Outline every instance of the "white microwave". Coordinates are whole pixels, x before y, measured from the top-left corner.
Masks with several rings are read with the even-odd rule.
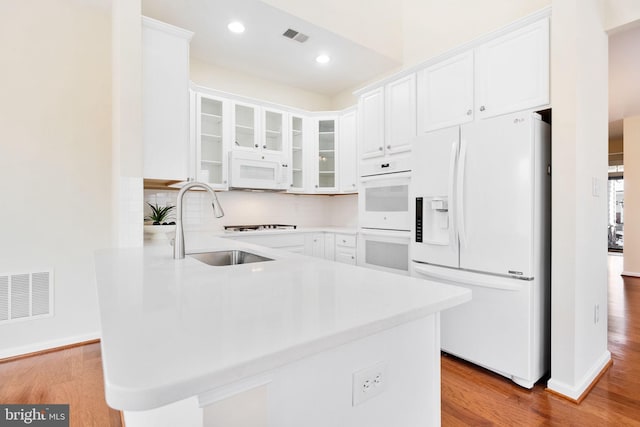
[[[230,151],[230,188],[249,189],[280,190],[286,190],[289,186],[289,181],[288,164],[285,160],[283,155],[279,154],[247,151]]]

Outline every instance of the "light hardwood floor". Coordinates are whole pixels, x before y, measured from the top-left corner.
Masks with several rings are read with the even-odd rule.
[[[504,378],[452,357],[442,356],[442,426],[534,426],[547,425],[570,426],[640,426],[640,279],[619,277],[622,270],[622,256],[609,256],[609,347],[614,363],[579,406],[544,390],[544,381],[536,385],[533,390],[522,389]],[[86,345],[0,363],[0,403],[22,403],[27,404],[70,403],[71,426],[96,426],[121,427],[119,412],[111,409],[105,404],[99,343]]]

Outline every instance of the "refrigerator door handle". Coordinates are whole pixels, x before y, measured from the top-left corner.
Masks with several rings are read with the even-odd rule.
[[[467,148],[467,145],[465,140],[461,138],[460,149],[460,153],[457,170],[456,191],[456,219],[458,234],[461,246],[465,248],[467,239],[464,220],[464,192],[465,164]]]
[[[455,179],[455,167],[458,155],[458,142],[456,139],[452,144],[450,157],[449,172],[448,201],[449,200],[448,214],[449,228],[449,246],[452,251],[456,252],[457,248],[455,218],[454,219],[455,205],[454,201]]]
[[[494,276],[490,277],[489,280],[482,280],[480,273],[469,273],[454,271],[450,274],[441,273],[437,271],[434,271],[427,266],[421,266],[414,263],[413,268],[415,272],[428,279],[440,281],[444,281],[447,283],[452,283],[458,285],[465,285],[496,289],[508,291],[521,291],[523,284],[518,284],[514,283],[514,279]]]

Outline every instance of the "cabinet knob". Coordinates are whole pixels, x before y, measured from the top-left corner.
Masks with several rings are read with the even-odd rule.
[[[379,151],[383,151],[383,147],[381,147],[383,146],[379,147]]]
[[[485,109],[486,109],[484,105],[482,106],[480,106],[479,110],[481,111],[485,111]]]
[[[387,149],[391,149],[391,145],[387,145]]]
[[[254,147],[257,148],[260,146],[258,144],[254,144]]]
[[[472,110],[471,109],[467,110],[467,111],[466,115],[470,116],[472,114]]]
[[[315,188],[318,188],[318,185],[316,183]]]
[[[268,147],[265,145],[264,144],[262,148],[265,149]]]

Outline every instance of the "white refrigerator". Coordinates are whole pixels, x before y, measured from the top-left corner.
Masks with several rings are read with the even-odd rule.
[[[550,318],[550,127],[534,112],[520,112],[435,131],[416,138],[413,144],[413,175],[410,189],[414,225],[411,247],[411,274],[417,277],[452,283],[472,289],[472,301],[441,313],[441,340],[442,350],[508,377],[521,386],[529,388],[549,370]]]

